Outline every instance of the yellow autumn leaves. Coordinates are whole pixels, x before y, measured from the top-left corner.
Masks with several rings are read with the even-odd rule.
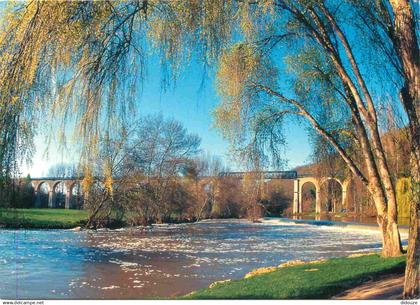
[[[219,62],[219,68],[217,74],[217,88],[219,93],[222,98],[221,102],[215,111],[216,126],[221,129],[225,136],[229,137],[229,133],[236,128],[240,128],[242,112],[248,101],[248,97],[246,94],[247,87],[252,80],[261,64],[259,56],[251,46],[243,44],[236,44],[229,50],[224,51]]]

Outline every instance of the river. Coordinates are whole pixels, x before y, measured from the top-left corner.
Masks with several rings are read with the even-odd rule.
[[[168,297],[179,296],[204,287],[217,280],[242,278],[249,271],[259,267],[277,265],[282,262],[299,259],[310,260],[348,255],[353,253],[379,251],[381,246],[381,240],[378,232],[368,231],[351,231],[333,227],[328,227],[270,222],[264,223],[253,223],[242,220],[213,220],[191,224],[157,225],[150,229],[141,228],[112,230],[84,231],[79,232],[68,230],[0,230],[0,298],[15,299],[98,299]]]

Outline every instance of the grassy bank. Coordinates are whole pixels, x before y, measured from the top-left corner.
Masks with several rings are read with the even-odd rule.
[[[10,228],[36,228],[51,229],[55,228],[64,229],[73,228],[80,225],[87,220],[87,212],[83,210],[55,209],[0,209],[0,226]]]
[[[400,273],[404,272],[405,262],[405,256],[393,258],[383,258],[376,254],[357,257],[348,257],[331,259],[324,262],[307,264],[278,268],[274,271],[239,280],[216,284],[214,288],[208,288],[197,291],[184,297],[186,299],[327,299],[341,292],[358,285],[364,282],[378,277],[385,274]]]

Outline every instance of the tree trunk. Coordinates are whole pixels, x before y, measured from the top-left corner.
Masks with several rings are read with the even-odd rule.
[[[392,219],[387,216],[378,215],[377,220],[381,230],[383,243],[382,256],[387,257],[393,257],[402,255],[401,248],[400,237],[397,223]]]
[[[371,183],[369,186],[369,190],[372,196],[377,212],[377,221],[381,232],[383,248],[382,249],[382,256],[387,257],[391,257],[400,256],[402,253],[400,238],[397,222],[393,218],[388,216],[386,205],[386,199],[380,186]],[[375,181],[375,178],[371,178],[370,181]]]
[[[417,41],[415,19],[410,1],[406,0],[390,0],[394,19],[393,29],[391,38],[403,68],[405,82],[400,97],[409,119],[409,128],[411,144],[412,158],[412,186],[410,210],[410,223],[404,291],[404,298],[419,298],[419,268],[420,262],[419,253],[420,249],[419,234],[420,184],[420,92],[419,88],[420,68],[419,46]]]
[[[365,108],[356,86],[346,72],[339,57],[338,53],[331,52],[331,57],[336,66],[346,90],[347,95],[354,98],[349,97],[349,102],[354,101],[370,132],[371,136],[371,142],[373,146],[372,152],[376,155],[376,165],[381,177],[381,180],[387,200],[388,218],[392,218],[396,223],[397,219],[397,206],[395,190],[384,150],[378,128],[377,115],[373,100],[364,80],[362,76],[351,47],[345,35],[336,21],[327,8],[321,2],[319,6],[321,10],[327,18],[342,44],[355,76],[367,104],[367,108]],[[311,11],[326,38],[327,36],[325,29],[315,11]]]
[[[341,41],[358,81],[359,86],[367,103],[366,107],[356,85],[346,70],[340,55],[329,36],[327,28],[323,23],[321,19],[313,8],[308,9],[316,26],[318,31],[314,30],[307,21],[308,26],[314,37],[324,49],[331,59],[343,84],[348,98],[346,101],[352,113],[352,117],[359,135],[363,135],[359,140],[365,142],[363,151],[370,177],[378,181],[370,182],[373,196],[380,190],[385,198],[385,200],[375,202],[378,213],[378,222],[384,235],[383,236],[384,247],[383,256],[392,256],[401,255],[401,246],[397,223],[397,207],[395,189],[392,181],[387,162],[384,149],[379,134],[376,110],[374,104],[365,84],[346,38],[326,8],[321,3],[320,8],[328,18],[338,37]],[[369,139],[367,131],[370,131],[371,138]],[[390,232],[384,231],[389,228]]]
[[[410,217],[409,236],[408,243],[407,260],[405,274],[404,292],[403,295],[404,299],[416,299],[420,297],[419,285],[420,279],[420,244],[419,233],[420,195],[420,169],[417,160],[412,157],[413,163],[412,169],[411,192]]]
[[[368,136],[365,127],[360,123],[360,119],[355,112],[353,115],[353,120],[362,150],[366,167],[367,168],[369,184],[368,189],[375,203],[375,207],[377,212],[377,219],[382,235],[383,246],[382,255],[385,256],[398,256],[402,254],[402,250],[400,236],[397,223],[397,212],[396,197],[392,183],[384,183],[385,180],[391,181],[388,170],[384,170],[383,166],[386,166],[386,162],[381,164],[383,170],[378,170],[370,145]],[[381,182],[387,187],[383,188]]]

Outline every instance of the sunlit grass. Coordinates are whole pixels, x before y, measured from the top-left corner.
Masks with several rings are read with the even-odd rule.
[[[331,259],[323,263],[302,265],[280,268],[272,272],[254,276],[246,279],[236,280],[229,282],[216,285],[216,287],[203,289],[184,297],[190,299],[326,299],[369,280],[374,279],[381,275],[393,273],[403,273],[405,265],[405,256],[390,258],[384,258],[379,255],[368,255],[364,256],[350,258],[346,257]]]
[[[81,225],[87,218],[88,212],[83,210],[59,209],[0,209],[0,226],[19,228],[72,228]]]

